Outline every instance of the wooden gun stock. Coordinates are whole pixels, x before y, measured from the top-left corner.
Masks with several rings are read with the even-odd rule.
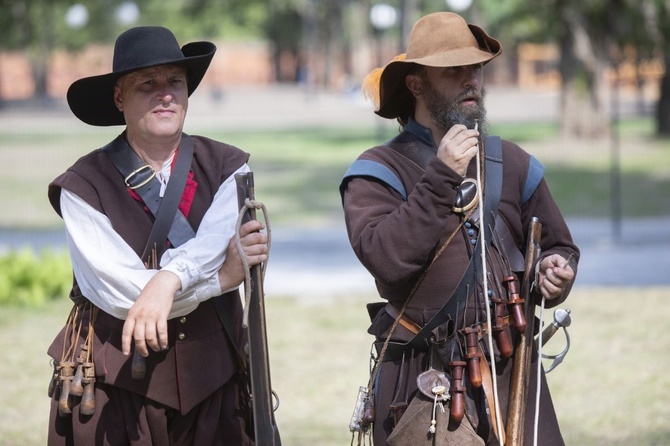
[[[250,267],[251,283],[251,294],[249,302],[247,331],[248,337],[248,357],[252,397],[252,409],[254,420],[255,445],[281,446],[281,442],[273,411],[272,396],[266,326],[262,271],[260,265]],[[253,172],[235,174],[239,209],[243,208],[247,199],[251,200],[255,199]],[[242,223],[256,219],[256,210],[248,207]]]
[[[540,244],[542,225],[537,217],[533,217],[530,222],[525,260],[525,272],[522,285],[521,298],[525,300],[525,317],[526,325],[516,350],[514,361],[506,427],[506,446],[522,446],[524,442],[524,429],[529,381],[531,369],[530,364],[534,342],[535,308],[535,301],[532,295],[532,287],[534,279],[534,265],[541,252]]]

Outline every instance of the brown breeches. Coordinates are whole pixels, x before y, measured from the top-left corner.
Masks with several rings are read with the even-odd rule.
[[[73,406],[71,416],[63,417],[58,416],[58,392],[52,397],[48,442],[49,446],[88,446],[92,445],[127,446],[162,445],[169,446],[208,445],[235,446],[252,444],[244,433],[243,422],[235,410],[237,389],[233,379],[220,388],[186,414],[181,414],[175,410],[138,395],[119,388],[96,382],[95,394],[96,402],[95,414],[88,417],[79,415],[78,403]]]

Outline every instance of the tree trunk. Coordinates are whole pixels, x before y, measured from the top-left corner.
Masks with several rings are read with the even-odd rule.
[[[49,95],[48,88],[49,52],[44,50],[40,47],[37,51],[33,53],[30,59],[34,88],[33,97],[40,101],[48,99]]]
[[[670,136],[670,71],[666,68],[670,66],[670,55],[666,54],[664,62],[666,69],[662,78],[660,84],[660,94],[656,109],[657,135],[665,137]]]
[[[560,55],[559,68],[562,80],[560,120],[562,136],[569,138],[596,138],[605,136],[609,131],[609,121],[601,94],[604,77],[603,63],[594,48],[587,31],[572,11],[564,10],[558,15],[562,20],[563,33],[559,33],[559,41]]]

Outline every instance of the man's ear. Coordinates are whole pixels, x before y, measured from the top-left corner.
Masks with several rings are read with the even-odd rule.
[[[120,87],[116,84],[114,88],[113,99],[115,104],[118,110],[122,112],[123,110],[123,103],[121,97]]]
[[[405,83],[408,90],[412,93],[415,98],[420,96],[422,92],[422,82],[420,77],[416,75],[410,74],[405,77]]]

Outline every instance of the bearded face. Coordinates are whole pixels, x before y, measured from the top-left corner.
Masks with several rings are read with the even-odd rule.
[[[486,120],[485,97],[486,93],[484,88],[478,89],[472,87],[458,93],[452,98],[447,97],[444,93],[436,89],[425,75],[419,75],[422,83],[422,97],[434,123],[441,129],[447,132],[453,125],[458,124],[464,125],[468,128],[474,128],[477,121],[479,130],[482,135],[486,132],[488,125]]]

